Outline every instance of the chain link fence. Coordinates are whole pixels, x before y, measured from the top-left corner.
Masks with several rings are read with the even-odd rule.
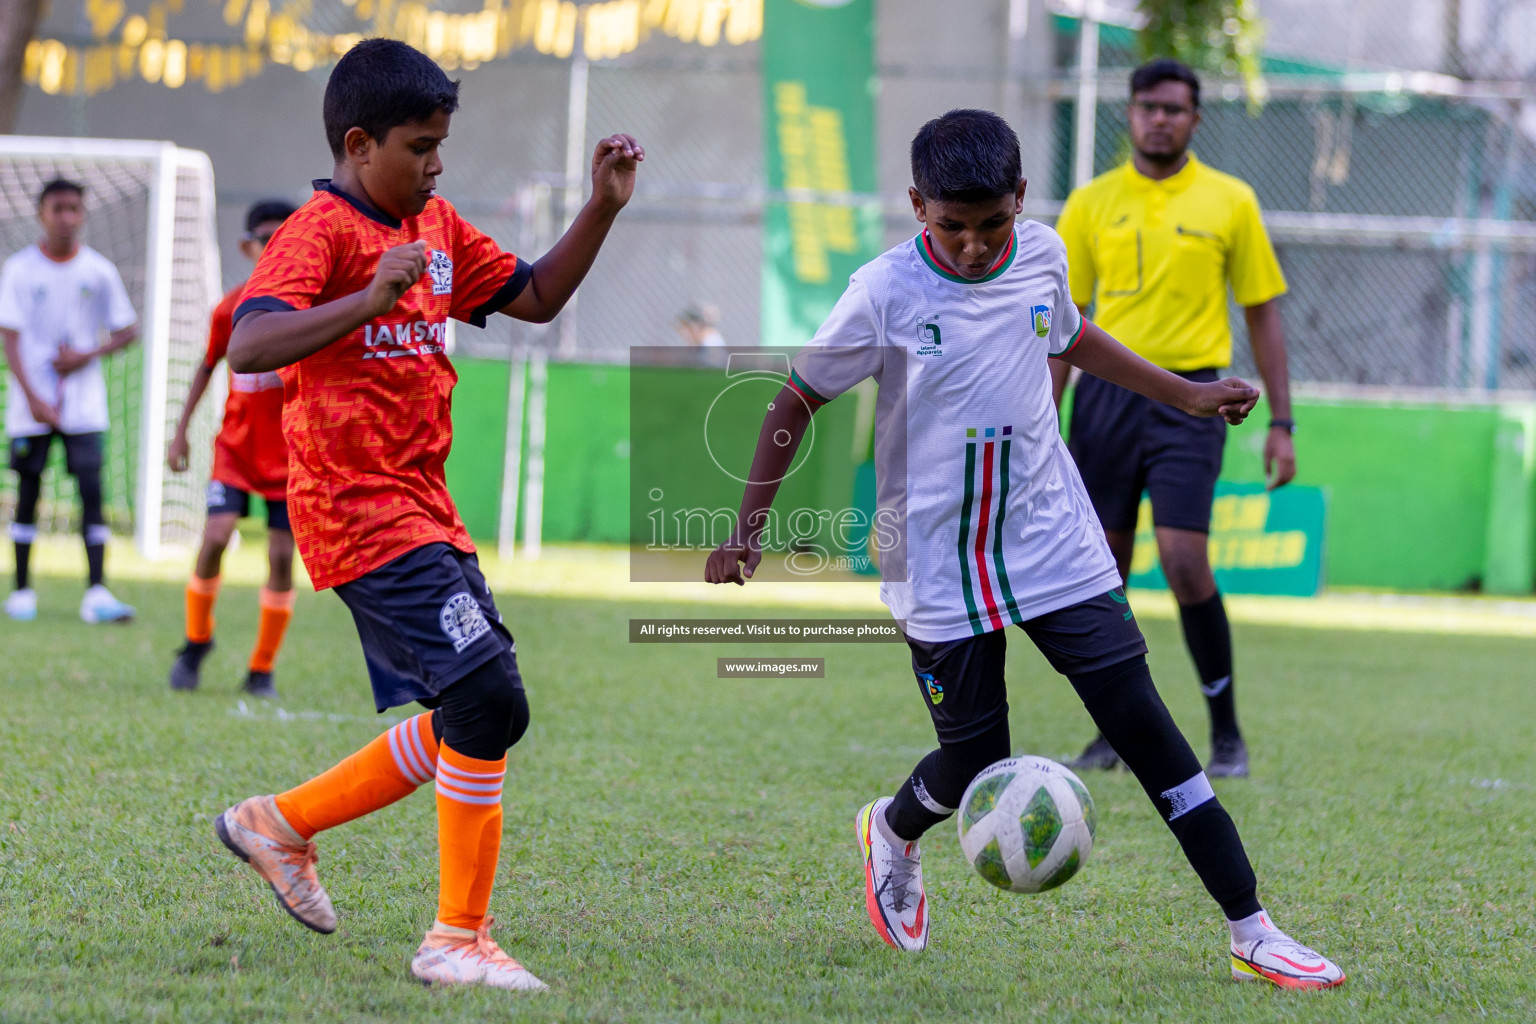
[[[1247,180],[1257,191],[1291,289],[1281,308],[1297,383],[1363,387],[1536,391],[1536,147],[1520,129],[1518,101],[1509,96],[1425,96],[1409,75],[1360,77],[1272,75],[1270,100],[1256,113],[1224,83],[1210,83],[1194,147],[1204,162]],[[631,345],[688,344],[684,314],[701,314],[729,345],[758,341],[762,213],[775,197],[764,190],[762,98],[755,56],[745,50],[731,60],[628,59],[590,66],[583,110],[587,148],[609,130],[631,130],[650,147],[637,192],[572,310],[545,328],[499,322],[486,332],[459,332],[460,350],[472,355],[503,357],[515,347],[541,347],[557,358],[622,362]],[[1023,142],[1031,184],[1028,214],[1050,223],[1072,185],[1078,81],[1070,76],[1008,81],[1001,69],[926,69],[881,67],[880,195],[820,197],[836,203],[880,203],[889,245],[916,231],[905,194],[904,147],[914,126],[952,106],[967,104],[1007,110]],[[455,168],[456,201],[505,242],[536,255],[554,242],[582,194],[570,191],[554,145],[543,146],[545,166]],[[1127,159],[1125,71],[1106,71],[1099,77],[1093,167],[1100,174]],[[1252,372],[1240,310],[1233,310],[1238,372]],[[569,68],[543,87],[567,86]]]

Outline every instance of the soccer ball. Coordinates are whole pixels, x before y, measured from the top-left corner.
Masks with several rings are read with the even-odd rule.
[[[1059,763],[1041,757],[1025,756],[998,761],[976,776],[964,793],[958,817],[959,838],[966,858],[984,879],[999,888],[1020,893],[1043,892],[1063,884],[1080,870],[1092,850],[1097,818],[1091,796],[1076,775]]]

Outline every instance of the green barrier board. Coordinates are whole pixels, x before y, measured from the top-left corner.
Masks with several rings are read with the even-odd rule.
[[[1267,493],[1262,484],[1221,482],[1217,486],[1210,539],[1210,558],[1220,590],[1232,594],[1314,596],[1322,589],[1326,514],[1326,498],[1322,488],[1292,485]],[[1150,502],[1144,496],[1138,519],[1136,547],[1129,584],[1134,587],[1167,588],[1153,534]]]

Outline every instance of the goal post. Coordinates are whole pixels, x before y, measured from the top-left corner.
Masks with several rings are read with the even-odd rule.
[[[170,474],[163,457],[192,377],[204,354],[209,313],[222,294],[212,166],[206,154],[156,141],[0,136],[0,259],[37,242],[36,198],[44,182],[61,176],[85,185],[87,218],[82,240],[116,264],[139,317],[139,343],[107,362],[111,421],[105,482],[109,521],[116,530],[130,529],[141,554],[157,558],[165,547],[195,544],[203,525],[203,491],[211,469],[212,443],[221,415],[227,381],[217,375],[189,429],[190,465],[184,474]],[[45,532],[66,532],[78,516],[54,472],[38,521]]]

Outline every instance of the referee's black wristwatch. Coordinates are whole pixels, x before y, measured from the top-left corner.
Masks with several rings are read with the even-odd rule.
[[[1270,421],[1269,426],[1270,429],[1281,429],[1289,434],[1294,435],[1296,431],[1296,424],[1293,419],[1285,418],[1275,418]]]

